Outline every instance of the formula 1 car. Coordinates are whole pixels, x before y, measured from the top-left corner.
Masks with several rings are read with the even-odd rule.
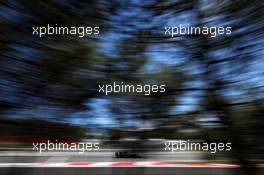
[[[138,153],[134,151],[122,150],[117,151],[115,153],[115,157],[118,158],[142,158],[142,156]]]

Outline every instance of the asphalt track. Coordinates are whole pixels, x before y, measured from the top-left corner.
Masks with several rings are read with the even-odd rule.
[[[140,168],[116,167],[100,168],[102,167],[98,168],[0,168],[0,174],[3,175],[223,175],[242,174],[242,169],[236,169],[216,168],[217,169],[211,168],[160,168],[150,167],[146,168],[144,167]],[[257,175],[263,175],[264,172],[263,169],[259,169]]]
[[[25,167],[21,166],[21,167],[7,167],[0,167],[0,175],[91,175],[159,175],[173,175],[171,174],[180,175],[230,175],[234,174],[238,175],[243,174],[241,168],[212,167],[135,167],[123,166],[115,167],[107,166],[93,167]],[[177,154],[160,153],[150,154],[144,158],[128,159],[113,158],[113,152],[101,152],[93,153],[91,152],[82,154],[76,153],[53,153],[55,152],[41,154],[37,153],[23,152],[1,152],[0,157],[0,165],[7,163],[13,164],[18,163],[23,163],[27,164],[34,163],[44,163],[51,164],[73,162],[79,162],[83,163],[88,162],[93,162],[97,163],[106,162],[128,162],[167,161],[190,162],[194,161],[199,164],[199,160],[201,160],[201,154],[197,153],[175,153]],[[258,171],[257,175],[264,175],[264,168],[258,168],[257,171]]]
[[[169,153],[149,153],[142,158],[130,158],[126,159],[120,158],[114,158],[114,152],[90,152],[79,154],[81,153],[69,153],[61,152],[63,153],[55,152],[38,153],[34,152],[2,152],[0,155],[0,163],[20,163],[49,162],[53,163],[74,162],[109,162],[132,161],[162,161],[166,160],[167,161],[190,162],[194,162],[200,161],[202,157],[201,153],[187,153],[185,152],[173,154]]]

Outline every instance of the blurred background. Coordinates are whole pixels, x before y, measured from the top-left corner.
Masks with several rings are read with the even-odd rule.
[[[210,142],[232,142],[232,151],[213,154],[205,152],[190,156],[197,161],[233,163],[242,165],[244,174],[256,174],[255,165],[263,163],[264,125],[263,119],[264,107],[264,56],[264,1],[256,0],[243,0],[239,1],[229,0],[150,0],[146,1],[132,0],[63,0],[32,1],[28,0],[0,0],[0,145],[3,163],[5,152],[16,151],[31,147],[33,142],[50,140],[79,141],[95,139],[101,142],[101,148],[115,149],[116,145],[123,147],[118,141],[124,139],[132,139],[145,143],[170,139],[195,140]],[[135,94],[112,94],[107,96],[98,93],[98,84],[110,84],[115,81],[130,84],[136,83],[140,84],[147,83],[166,84],[166,92],[147,96]],[[32,26],[45,26],[48,24],[62,26],[100,26],[100,35],[80,38],[73,35],[51,35],[40,38],[32,35]],[[232,34],[213,37],[202,35],[178,35],[173,38],[164,35],[164,26],[177,26],[181,24],[195,26],[232,26]],[[164,149],[162,143],[159,149]]]

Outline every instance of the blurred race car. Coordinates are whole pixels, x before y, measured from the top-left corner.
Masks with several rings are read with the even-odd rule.
[[[115,142],[115,147],[118,149],[115,152],[115,157],[118,158],[141,158],[142,156],[143,151],[142,146],[142,142],[140,140],[136,139],[128,138],[124,138],[126,139],[122,139]]]
[[[140,153],[133,151],[124,150],[120,150],[115,152],[115,157],[118,158],[142,158],[142,154],[141,156]]]

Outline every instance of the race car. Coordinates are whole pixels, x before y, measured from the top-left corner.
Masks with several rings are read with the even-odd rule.
[[[118,158],[143,158],[141,157],[143,156],[138,153],[134,151],[122,150],[117,151],[115,153],[115,157]]]

